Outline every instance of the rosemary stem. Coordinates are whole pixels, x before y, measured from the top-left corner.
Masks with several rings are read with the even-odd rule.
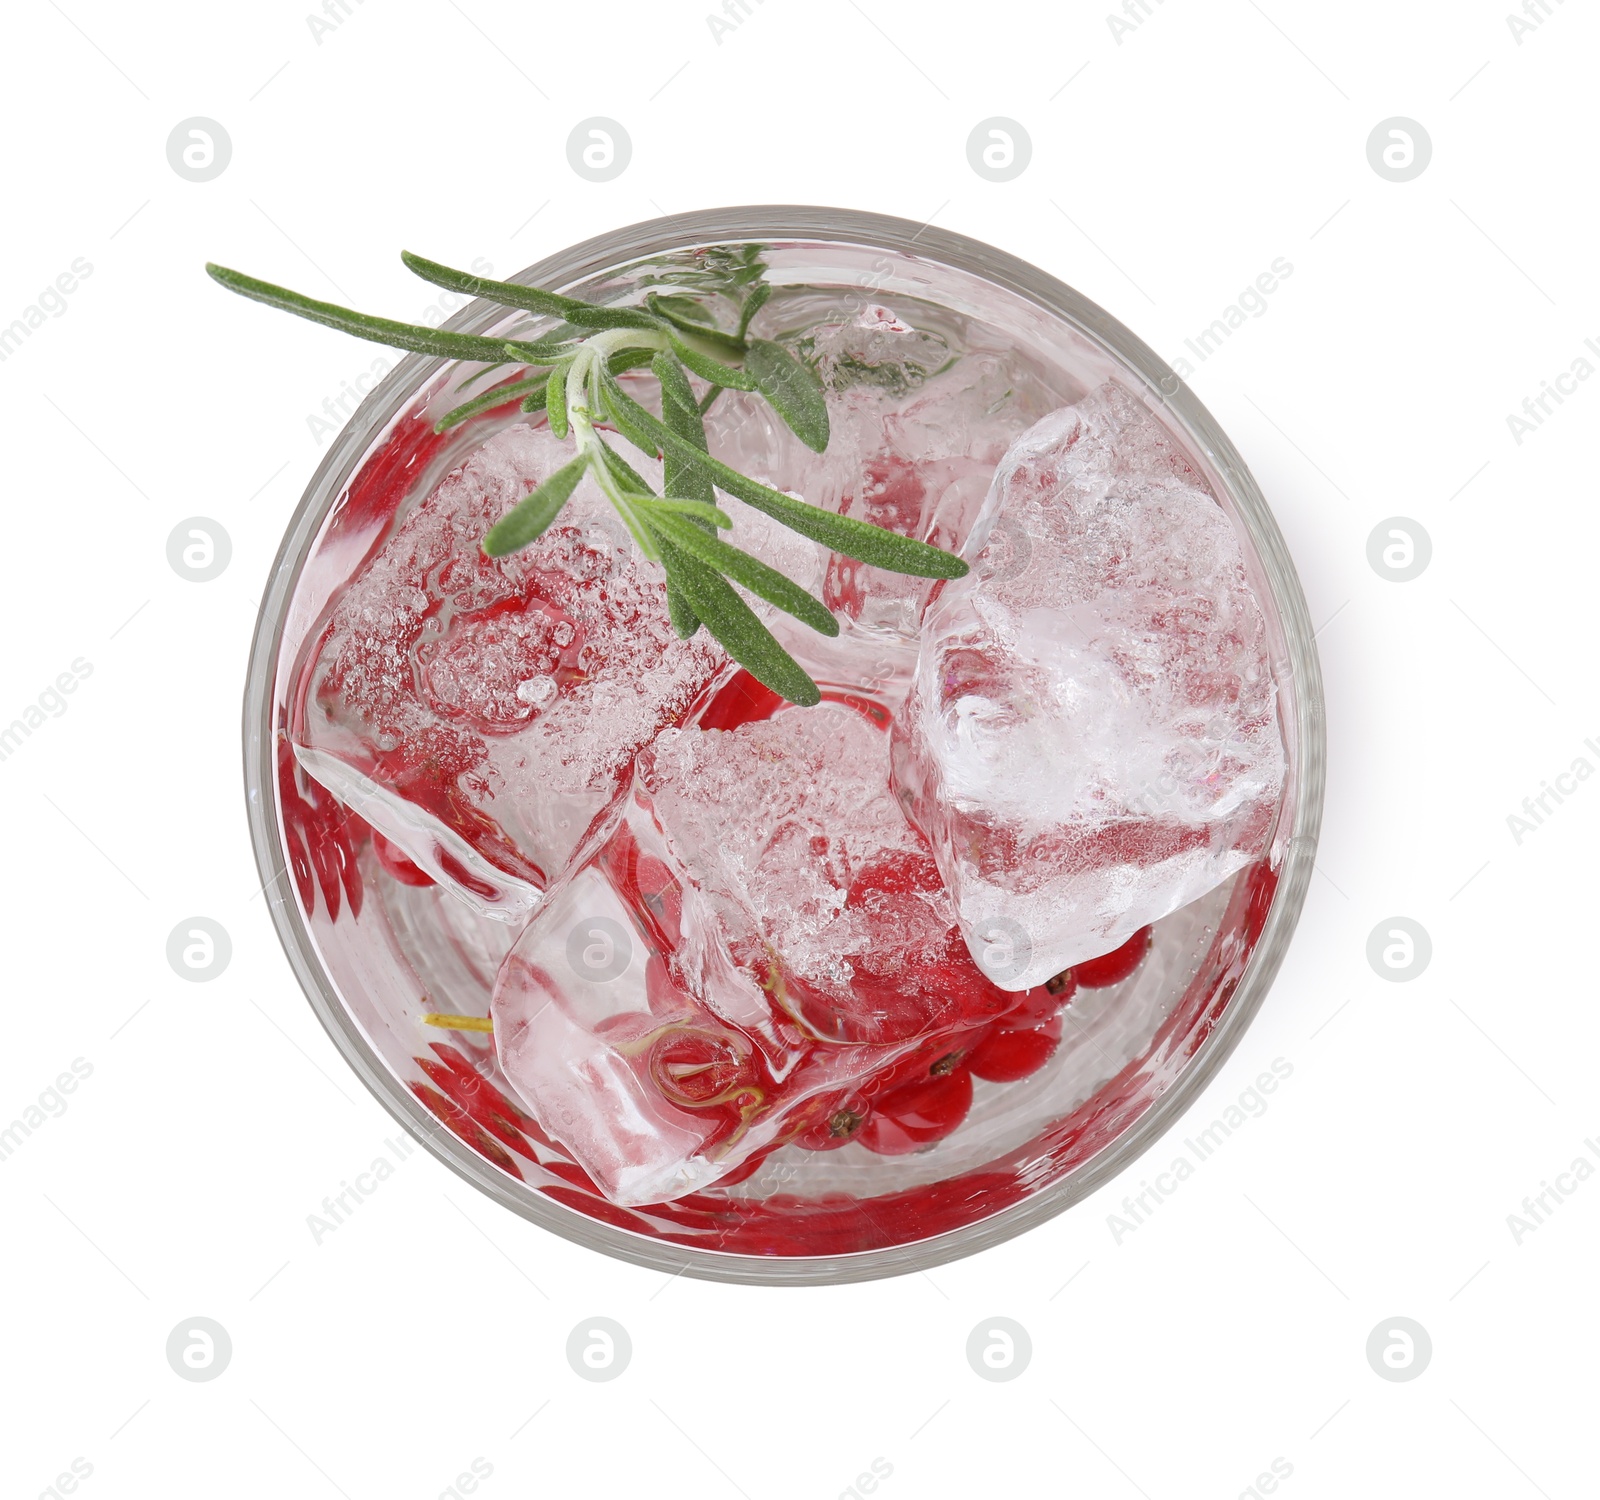
[[[582,393],[585,402],[569,404],[569,419],[576,447],[588,460],[590,471],[600,489],[624,521],[641,552],[650,560],[659,562],[659,548],[625,496],[606,462],[602,449],[603,441],[593,427],[591,409],[600,407],[599,379],[605,368],[606,357],[618,347],[652,340],[658,336],[644,330],[619,329],[605,331],[592,337],[575,355],[567,376],[568,392]]]
[[[637,347],[660,350],[668,347],[668,339],[665,333],[645,329],[620,328],[603,331],[592,335],[580,348],[579,353],[593,353],[596,359],[604,358],[622,348]]]
[[[493,1022],[491,1018],[440,1012],[423,1012],[421,1019],[424,1024],[444,1029],[478,1032],[493,1033]]]

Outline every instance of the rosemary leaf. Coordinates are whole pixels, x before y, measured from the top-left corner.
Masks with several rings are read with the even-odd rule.
[[[656,351],[649,347],[631,346],[616,351],[608,357],[607,368],[610,374],[616,375],[652,362],[653,355]]]
[[[695,408],[696,399],[680,361],[667,351],[658,351],[652,358],[651,369],[660,384],[663,402],[669,402],[681,408]],[[699,446],[704,447],[704,434],[702,429],[698,431]],[[694,440],[696,434],[686,433],[679,434]]]
[[[580,342],[590,337],[595,330],[591,328],[578,326],[569,322],[563,322],[546,331],[543,337],[546,341],[575,341]]]
[[[683,639],[690,639],[698,629],[701,622],[676,582],[669,573],[666,583],[669,618],[676,633]],[[645,480],[601,438],[600,443],[601,456],[608,469],[623,487],[653,498]]]
[[[735,661],[768,687],[796,705],[812,706],[820,701],[820,690],[722,576],[661,536],[660,541],[663,565],[701,621]]]
[[[498,364],[484,366],[474,371],[456,385],[455,389],[458,393],[467,391],[475,384],[492,374],[496,370],[502,367],[505,362]]]
[[[667,582],[667,599],[669,620],[679,638],[686,640],[692,638],[702,623],[675,581],[669,576]]]
[[[847,557],[898,574],[938,579],[963,578],[970,570],[963,560],[936,547],[858,519],[838,515],[776,491],[727,469],[728,481],[712,474],[718,486],[792,529]]]
[[[703,452],[708,449],[703,421],[687,377],[679,361],[669,351],[661,351],[653,358],[651,367],[661,386],[663,423]],[[675,450],[669,450],[663,454],[663,490],[666,495],[714,504],[713,485],[703,468],[683,462]]]
[[[708,448],[702,415],[683,367],[674,354],[664,349],[652,358],[652,369],[661,387],[663,422],[703,452]],[[675,450],[667,449],[663,454],[663,491],[667,496],[681,497],[708,505],[715,505],[715,492],[709,477],[701,467],[685,463]],[[691,605],[669,578],[668,593],[669,616],[680,633],[687,624],[690,636],[699,623]],[[695,525],[709,533],[712,525],[703,518],[693,518]]]
[[[771,296],[772,288],[770,283],[763,281],[754,286],[741,307],[738,328],[738,336],[742,339],[746,336],[749,326],[755,315]]]
[[[482,411],[493,409],[529,392],[539,393],[541,406],[548,377],[541,371],[532,377],[496,387],[448,412],[436,422],[434,430],[438,434],[456,426]],[[523,410],[529,409],[524,403]]]
[[[658,502],[644,512],[648,524],[675,547],[827,636],[838,636],[840,629],[837,619],[818,600],[781,573],[739,549],[696,529],[680,516],[663,513],[666,502]]]
[[[646,304],[651,311],[679,330],[734,357],[742,356],[745,350],[745,343],[742,337],[727,333],[715,326],[707,312],[688,299],[659,297],[652,293],[647,295]],[[673,304],[686,303],[701,313],[698,319],[673,310]]]
[[[569,426],[566,399],[566,377],[569,366],[565,364],[558,364],[551,369],[547,378],[545,403],[551,432],[559,439],[563,440],[568,436]]]
[[[731,517],[717,506],[702,501],[667,497],[656,497],[647,493],[641,495],[634,494],[629,498],[645,502],[652,514],[668,513],[691,520],[703,533],[712,528],[729,530],[733,524]]]
[[[597,329],[626,328],[656,329],[660,327],[660,319],[640,309],[602,306],[523,285],[489,279],[456,270],[408,252],[402,252],[402,259],[407,268],[429,282],[468,295],[479,297],[505,305],[565,319],[576,327]]]
[[[743,390],[756,390],[755,378],[742,370],[722,363],[685,342],[676,332],[669,328],[667,334],[672,350],[689,370],[715,385]]]
[[[492,527],[483,540],[482,549],[487,556],[500,557],[517,551],[534,541],[551,525],[581,480],[591,461],[586,454],[579,454],[551,475]]]
[[[711,312],[692,297],[674,294],[659,294],[652,292],[646,296],[646,305],[652,311],[675,322],[686,321],[698,325],[711,324],[713,320]]]
[[[648,484],[625,459],[601,439],[600,448],[603,462],[623,489],[654,499],[653,495]]]
[[[826,450],[830,437],[829,419],[821,383],[814,371],[778,343],[755,339],[748,346],[746,369],[754,378],[760,393],[802,441],[814,451],[820,453]]]
[[[723,514],[716,510],[714,488],[706,471],[698,465],[685,463],[674,448],[662,453],[664,495],[684,502],[681,513],[706,534],[732,522],[716,519]],[[651,364],[661,386],[663,421],[673,431],[704,453],[708,448],[703,419],[682,366],[669,351],[660,351]]]
[[[492,409],[526,392],[520,410],[527,414],[545,409],[549,377],[542,369],[528,378],[495,388],[450,411],[435,424],[435,432],[444,432],[482,411]],[[608,369],[614,375],[650,362],[653,350],[630,347],[613,353],[608,360]]]
[[[773,517],[793,530],[858,561],[910,576],[953,579],[969,572],[966,562],[933,546],[850,517],[840,516],[762,485],[695,448],[638,405],[612,379],[602,382],[610,404],[650,441],[638,445],[645,451],[675,447],[689,462],[703,466],[718,488]]]
[[[635,411],[653,424],[656,419],[625,394],[614,380],[602,380],[600,394],[603,410],[602,415],[614,425],[620,434],[635,447],[654,456],[658,450],[658,445],[652,441],[649,429],[635,420]]]
[[[366,315],[312,298],[208,262],[207,273],[220,284],[241,296],[288,311],[308,320],[388,346],[449,359],[503,363],[508,351],[525,364],[544,363],[572,352],[562,345],[510,341],[500,338],[455,333]]]

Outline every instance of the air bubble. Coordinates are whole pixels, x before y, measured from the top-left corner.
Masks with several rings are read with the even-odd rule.
[[[515,689],[516,698],[540,711],[547,707],[557,695],[558,687],[555,681],[548,676],[538,675],[520,682]]]

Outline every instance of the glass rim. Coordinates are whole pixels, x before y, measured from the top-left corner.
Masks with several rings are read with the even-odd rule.
[[[1151,1148],[1188,1109],[1234,1051],[1277,975],[1307,895],[1320,827],[1325,781],[1326,739],[1321,673],[1306,601],[1281,531],[1242,457],[1210,412],[1156,352],[1098,305],[1028,262],[965,235],[880,214],[804,205],[749,205],[667,215],[614,229],[559,251],[506,279],[557,290],[650,256],[724,242],[785,240],[848,244],[900,252],[982,278],[1057,317],[1147,383],[1149,394],[1207,459],[1246,528],[1273,593],[1294,688],[1297,787],[1278,880],[1262,930],[1222,1015],[1174,1082],[1109,1146],[1050,1186],[973,1223],[924,1240],[845,1254],[767,1257],[685,1246],[607,1224],[516,1184],[437,1121],[373,1051],[335,990],[293,894],[278,826],[274,712],[277,665],[290,603],[322,523],[373,440],[446,360],[407,354],[362,401],[317,467],[286,529],[263,596],[250,649],[243,705],[244,778],[251,838],[263,891],[279,939],[313,1011],[350,1067],[392,1116],[439,1160],[490,1199],[571,1242],[661,1273],[750,1285],[820,1285],[872,1280],[930,1268],[1002,1243],[1051,1219],[1101,1187]],[[472,333],[505,316],[503,308],[478,298],[440,325]]]

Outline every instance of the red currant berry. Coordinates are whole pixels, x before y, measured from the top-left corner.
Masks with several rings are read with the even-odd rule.
[[[860,1143],[875,1153],[886,1155],[908,1154],[932,1144],[951,1134],[965,1120],[972,1102],[972,1081],[964,1064],[945,1073],[904,1085],[877,1100],[873,1113],[857,1134]]]
[[[1035,1027],[1013,1029],[996,1027],[979,1044],[968,1058],[968,1067],[975,1077],[994,1082],[1012,1082],[1028,1077],[1044,1066],[1057,1050],[1062,1032],[1062,1023],[1058,1018]]]
[[[1013,1027],[1024,1027],[1041,1024],[1054,1018],[1069,1004],[1077,989],[1078,983],[1073,970],[1066,970],[1040,985],[1023,992],[1019,997],[1017,1005],[1000,1020],[1002,1025]]]
[[[1132,974],[1143,960],[1150,949],[1152,928],[1147,925],[1136,932],[1123,945],[1111,952],[1078,964],[1071,970],[1078,985],[1087,988],[1107,987],[1120,982]]]
[[[794,1138],[796,1144],[811,1150],[822,1151],[837,1149],[857,1139],[862,1128],[871,1113],[871,1106],[859,1098],[849,1102],[837,1102],[820,1119]]]
[[[740,670],[708,703],[699,717],[698,726],[705,730],[731,730],[744,724],[769,719],[785,702],[779,694],[760,683],[747,672]]]
[[[754,1175],[765,1163],[769,1151],[756,1151],[742,1164],[726,1175],[718,1179],[712,1186],[720,1188],[732,1186],[745,1181]]]
[[[677,1026],[663,1033],[650,1050],[648,1063],[651,1079],[665,1098],[681,1107],[696,1108],[731,1100],[741,1083],[748,1083],[746,1060],[728,1037]]]
[[[952,1037],[936,1038],[919,1046],[866,1081],[861,1087],[861,1094],[874,1101],[903,1087],[948,1075],[964,1062],[967,1049],[981,1032],[968,1032]]]

